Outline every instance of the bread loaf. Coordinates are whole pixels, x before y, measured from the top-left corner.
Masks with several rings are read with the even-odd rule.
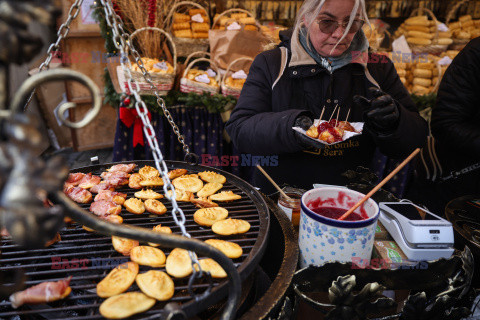
[[[464,29],[470,27],[470,26],[474,26],[474,22],[472,20],[468,20],[470,21],[460,22],[460,24],[462,29]]]
[[[431,32],[431,28],[427,26],[411,25],[405,25],[404,27],[406,31],[418,31],[422,32],[429,33]]]
[[[416,45],[429,45],[431,44],[431,40],[423,38],[418,38],[408,37],[407,40],[408,43]]]
[[[191,38],[193,37],[192,33],[190,29],[186,30],[174,30],[173,32],[175,37],[184,38]]]
[[[422,78],[431,79],[432,75],[432,70],[428,69],[423,69],[417,68],[413,71],[413,75],[416,77]]]
[[[206,15],[206,11],[204,9],[198,8],[193,8],[189,9],[189,15],[192,16],[196,14],[202,14],[200,15],[204,16]]]
[[[419,95],[424,95],[430,93],[430,91],[428,87],[426,87],[419,85],[414,85],[412,89],[411,90],[412,93]]]
[[[405,77],[406,75],[406,70],[404,69],[397,69],[397,73],[399,76],[400,77]]]
[[[431,79],[418,78],[414,78],[413,80],[413,84],[422,86],[427,87],[431,86],[432,82]]]
[[[193,32],[192,35],[193,38],[196,39],[207,39],[208,37],[208,32]]]
[[[245,17],[247,18],[243,18],[239,19],[239,22],[245,25],[246,25],[250,24],[255,25],[256,21],[255,22],[255,18],[251,17]]]
[[[453,40],[450,38],[439,38],[435,40],[434,41],[435,44],[444,45],[449,45],[453,43]]]
[[[199,32],[208,32],[209,28],[209,24],[207,23],[192,23],[192,30],[194,33]]]
[[[460,17],[459,16],[459,20],[460,22],[464,22],[471,21],[472,20],[472,16],[470,15],[465,15]]]
[[[241,20],[239,19],[244,18],[248,17],[247,13],[232,13],[230,16],[230,18],[237,20]]]
[[[190,30],[190,22],[181,22],[179,23],[173,23],[172,28],[174,31],[177,30],[186,30],[184,29]]]
[[[179,13],[174,13],[173,16],[173,22],[176,23],[186,22],[190,21],[190,16],[185,14]]]
[[[429,39],[431,40],[434,36],[434,34],[430,33],[423,32],[417,31],[408,31],[407,36],[407,37],[416,38],[420,38]]]

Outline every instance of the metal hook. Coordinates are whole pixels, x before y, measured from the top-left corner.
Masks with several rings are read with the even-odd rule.
[[[57,69],[45,71],[37,74],[29,78],[24,82],[15,95],[12,101],[10,112],[10,117],[17,113],[22,112],[22,106],[24,106],[31,92],[38,86],[47,82],[63,80],[72,80],[77,81],[86,86],[93,98],[93,106],[87,113],[83,119],[77,122],[72,122],[65,117],[65,112],[77,106],[75,103],[68,102],[60,105],[58,114],[61,122],[67,126],[67,127],[76,129],[84,127],[94,119],[98,114],[102,106],[100,91],[98,87],[90,78],[79,72],[63,68],[61,69]]]

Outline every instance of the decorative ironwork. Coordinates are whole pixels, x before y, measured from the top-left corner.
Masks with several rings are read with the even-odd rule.
[[[355,319],[384,319],[419,320],[427,319],[446,320],[458,320],[469,315],[470,311],[467,305],[471,303],[470,297],[474,290],[470,288],[474,265],[473,255],[466,246],[464,251],[459,255],[455,255],[448,259],[441,259],[430,262],[422,262],[412,266],[401,266],[396,269],[360,269],[349,263],[328,263],[321,266],[311,266],[297,272],[293,280],[293,288],[296,294],[296,308],[300,300],[326,315],[326,319],[346,320]],[[395,300],[381,296],[384,289],[393,290],[410,290],[411,294],[406,300],[402,312],[379,318],[368,318],[373,314],[396,306]],[[309,293],[328,292],[328,301],[319,302],[310,297]]]

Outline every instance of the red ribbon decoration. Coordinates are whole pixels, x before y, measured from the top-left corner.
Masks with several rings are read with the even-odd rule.
[[[134,124],[133,135],[133,147],[135,147],[139,144],[144,147],[143,125],[142,121],[135,108],[130,109],[125,107],[120,107],[119,114],[119,118],[124,125],[129,128]],[[152,113],[148,112],[148,117],[151,121],[151,114]]]

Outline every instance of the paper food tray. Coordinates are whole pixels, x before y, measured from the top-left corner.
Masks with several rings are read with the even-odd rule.
[[[364,123],[362,122],[350,122],[350,123],[354,128],[357,132],[355,132],[345,131],[342,141],[336,142],[330,144],[325,141],[317,139],[315,139],[307,135],[306,134],[306,130],[303,129],[299,127],[293,127],[292,129],[304,135],[310,139],[314,140],[326,145],[335,145],[335,144],[343,142],[349,139],[354,136],[361,135],[363,130]],[[316,119],[313,124],[318,127],[321,123],[328,122],[324,120],[320,120]]]

